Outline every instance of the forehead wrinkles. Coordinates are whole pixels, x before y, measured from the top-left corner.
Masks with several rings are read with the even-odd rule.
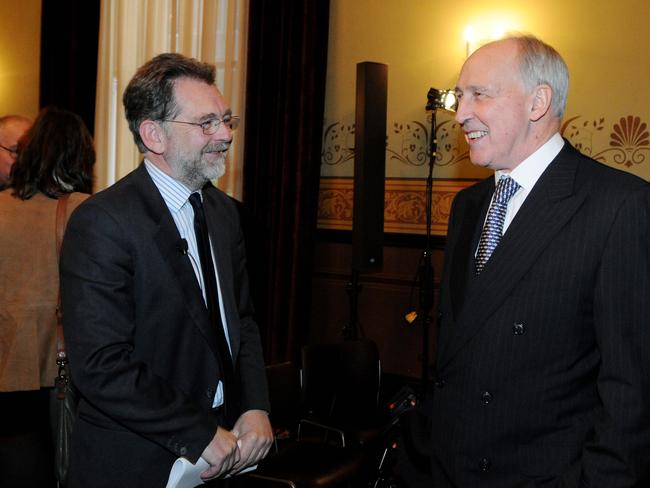
[[[197,80],[189,79],[179,79],[175,85],[175,99],[177,106],[179,115],[197,120],[206,120],[212,118],[221,118],[230,111],[225,100],[216,87]]]
[[[519,50],[516,44],[504,42],[482,47],[470,56],[463,67],[459,79],[459,85],[466,84],[465,88],[494,90],[499,91],[507,87],[523,86],[523,81],[520,63]]]

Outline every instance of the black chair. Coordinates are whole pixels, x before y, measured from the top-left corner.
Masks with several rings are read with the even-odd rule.
[[[370,461],[374,462],[374,453],[369,453],[368,449],[361,445],[343,446],[341,442],[331,442],[321,436],[298,435],[298,425],[304,422],[300,416],[304,406],[305,394],[301,387],[300,372],[291,362],[267,366],[271,406],[271,421],[276,437],[276,445],[272,452],[259,465],[257,470],[242,476],[237,485],[252,488],[286,486],[293,488],[342,487],[353,487],[362,486],[360,479]],[[309,381],[317,379],[312,374]],[[333,428],[327,425],[326,430]],[[314,371],[310,369],[308,375]]]
[[[304,416],[300,423],[300,436],[313,431],[312,426],[336,434],[342,446],[368,446],[378,440],[385,419],[381,418],[378,407],[381,371],[378,349],[374,342],[367,340],[360,340],[328,344],[306,345],[302,350],[302,385]]]

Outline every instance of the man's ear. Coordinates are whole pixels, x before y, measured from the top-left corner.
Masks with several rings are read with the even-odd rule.
[[[535,122],[541,119],[551,108],[552,98],[553,94],[550,86],[542,83],[535,88],[532,94],[532,102],[530,120]]]
[[[141,122],[139,129],[139,133],[142,140],[147,149],[155,154],[161,154],[165,152],[167,143],[167,137],[162,127],[156,122],[148,119]]]

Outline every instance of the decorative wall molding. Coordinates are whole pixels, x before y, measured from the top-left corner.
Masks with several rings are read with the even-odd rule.
[[[390,233],[424,234],[426,230],[426,191],[424,179],[386,179],[385,192],[384,231]],[[322,178],[319,192],[318,227],[322,229],[352,230],[353,178]],[[452,200],[458,191],[473,184],[474,180],[438,179],[434,181],[432,199],[432,235],[446,235],[447,223]]]

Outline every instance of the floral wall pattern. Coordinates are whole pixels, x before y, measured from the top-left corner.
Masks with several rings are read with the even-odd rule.
[[[425,182],[429,161],[428,148],[431,119],[425,121],[394,122],[387,127],[386,156],[385,232],[423,234],[425,230]],[[650,164],[647,159],[650,148],[650,133],[646,122],[639,115],[626,115],[610,121],[605,117],[591,118],[579,115],[567,118],[562,124],[560,132],[568,141],[583,153],[605,164],[638,174],[647,179],[650,174]],[[321,163],[330,176],[322,176],[319,201],[319,227],[326,229],[351,229],[352,223],[354,143],[354,123],[333,122],[324,127]],[[480,178],[464,174],[470,165],[468,150],[457,124],[452,118],[436,123],[438,147],[435,161],[432,209],[432,230],[434,234],[445,235],[451,201],[459,190],[472,184]]]
[[[611,166],[618,166],[624,169],[645,163],[647,154],[650,149],[650,135],[646,123],[638,116],[628,115],[615,122],[609,131],[609,140],[606,146],[600,145],[596,136],[598,132],[605,132],[605,117],[594,120],[584,119],[580,115],[567,119],[562,126],[562,134],[578,149],[584,154]]]

